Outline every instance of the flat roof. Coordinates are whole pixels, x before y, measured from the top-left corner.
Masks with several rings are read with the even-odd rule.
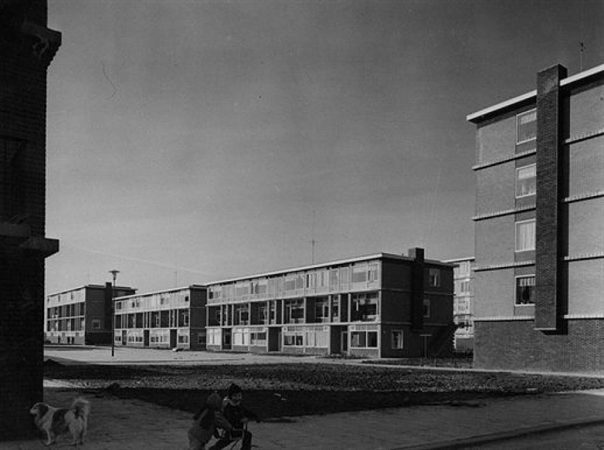
[[[288,268],[269,272],[236,277],[206,283],[207,286],[251,279],[272,276],[287,273],[309,270],[332,266],[377,259],[394,259],[407,261],[411,261],[414,259],[407,256],[387,253],[378,253],[368,255],[320,263],[311,265]],[[453,265],[442,261],[425,259],[425,263],[446,266],[451,266]]]
[[[451,259],[445,260],[442,262],[450,263],[454,263],[468,261],[474,261],[476,257],[472,256],[468,256],[470,257],[466,257]]]
[[[529,92],[481,110],[471,114],[466,117],[466,120],[470,122],[476,122],[482,118],[493,114],[499,111],[532,99],[536,97],[537,91],[534,90]],[[569,86],[592,76],[604,73],[604,64],[602,64],[593,68],[565,78],[560,81],[560,86]]]
[[[189,289],[207,289],[207,286],[198,284],[194,284],[192,285],[184,286],[175,288],[165,289],[166,290],[153,291],[128,295],[126,296],[121,296],[114,298],[117,300],[126,299],[145,296],[161,294],[165,294]]]
[[[83,289],[87,288],[98,289],[105,289],[105,285],[95,284],[86,284],[88,285],[84,285],[77,287],[68,289],[48,294],[47,297],[63,294]],[[121,286],[117,285],[116,284],[115,289],[126,289],[136,291],[136,289],[128,286]]]

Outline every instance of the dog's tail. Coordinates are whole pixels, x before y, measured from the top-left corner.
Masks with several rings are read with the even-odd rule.
[[[78,396],[72,403],[71,408],[74,412],[75,416],[85,418],[89,415],[90,409],[90,403],[86,400]]]

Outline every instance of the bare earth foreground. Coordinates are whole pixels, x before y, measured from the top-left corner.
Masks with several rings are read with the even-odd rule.
[[[108,394],[123,398],[134,398],[172,408],[192,412],[196,411],[212,391],[223,393],[233,381],[245,389],[244,403],[264,420],[284,421],[286,416],[294,416],[431,404],[443,404],[455,406],[481,406],[481,399],[508,396],[522,396],[556,392],[604,388],[604,379],[600,378],[466,371],[449,371],[402,367],[395,368],[372,365],[308,362],[300,364],[277,363],[244,365],[211,364],[189,365],[119,365],[74,363],[64,364],[48,358],[45,362],[45,378],[68,382],[74,389],[102,396]]]

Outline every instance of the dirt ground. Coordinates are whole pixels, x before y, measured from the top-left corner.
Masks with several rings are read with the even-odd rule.
[[[45,377],[71,382],[79,389],[104,395],[109,394],[124,398],[134,398],[194,413],[212,391],[223,394],[231,383],[238,383],[244,390],[244,403],[264,420],[282,420],[287,416],[328,413],[425,404],[447,404],[472,407],[480,405],[480,400],[489,397],[516,395],[538,395],[543,393],[574,390],[604,388],[604,380],[591,378],[513,374],[507,373],[485,373],[466,371],[437,371],[424,368],[410,369],[334,364],[260,364],[244,366],[221,365],[207,366],[158,366],[64,365],[48,360],[45,364]]]

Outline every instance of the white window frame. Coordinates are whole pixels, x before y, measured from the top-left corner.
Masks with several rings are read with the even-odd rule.
[[[526,139],[522,141],[519,141],[518,131],[519,127],[519,121],[521,116],[524,116],[533,113],[535,113],[535,117],[536,115],[536,108],[527,111],[525,111],[516,115],[516,128],[515,126],[516,134],[516,144],[521,144],[526,142],[530,142],[536,140],[536,136],[532,138]],[[536,116],[535,118],[535,122],[537,121],[537,117]]]
[[[398,330],[391,330],[391,349],[400,350],[404,349],[404,330],[400,329],[396,329]],[[397,346],[395,346],[395,337],[394,339],[395,334],[399,334],[400,336],[399,342],[401,344]]]
[[[423,318],[430,318],[431,312],[431,299],[429,298],[424,298],[423,301]]]
[[[437,287],[435,288],[441,287],[441,269],[437,268],[429,268],[428,271],[428,279],[429,283],[428,283],[430,287]]]
[[[515,276],[514,291],[514,306],[519,307],[534,307],[535,303],[518,303],[517,293],[518,285],[518,279],[523,278],[531,278],[531,277],[535,280],[537,279],[536,278],[535,274],[523,274],[525,275],[521,275]],[[533,285],[534,289],[537,285]]]
[[[536,219],[526,219],[528,220],[515,221],[515,253],[519,253],[529,251],[535,251],[536,243]],[[519,249],[519,241],[518,243],[519,236],[518,231],[519,225],[529,223],[531,222],[534,224],[535,228],[533,234],[534,238],[533,239],[533,247]]]
[[[536,194],[536,163],[532,163],[534,164],[529,164],[521,167],[517,167],[516,169],[515,186],[515,198],[523,198],[533,196],[537,195]],[[534,167],[535,169],[535,191],[531,193],[527,194],[519,194],[518,191],[520,178],[519,177],[519,173],[521,170],[529,168],[530,167]]]

